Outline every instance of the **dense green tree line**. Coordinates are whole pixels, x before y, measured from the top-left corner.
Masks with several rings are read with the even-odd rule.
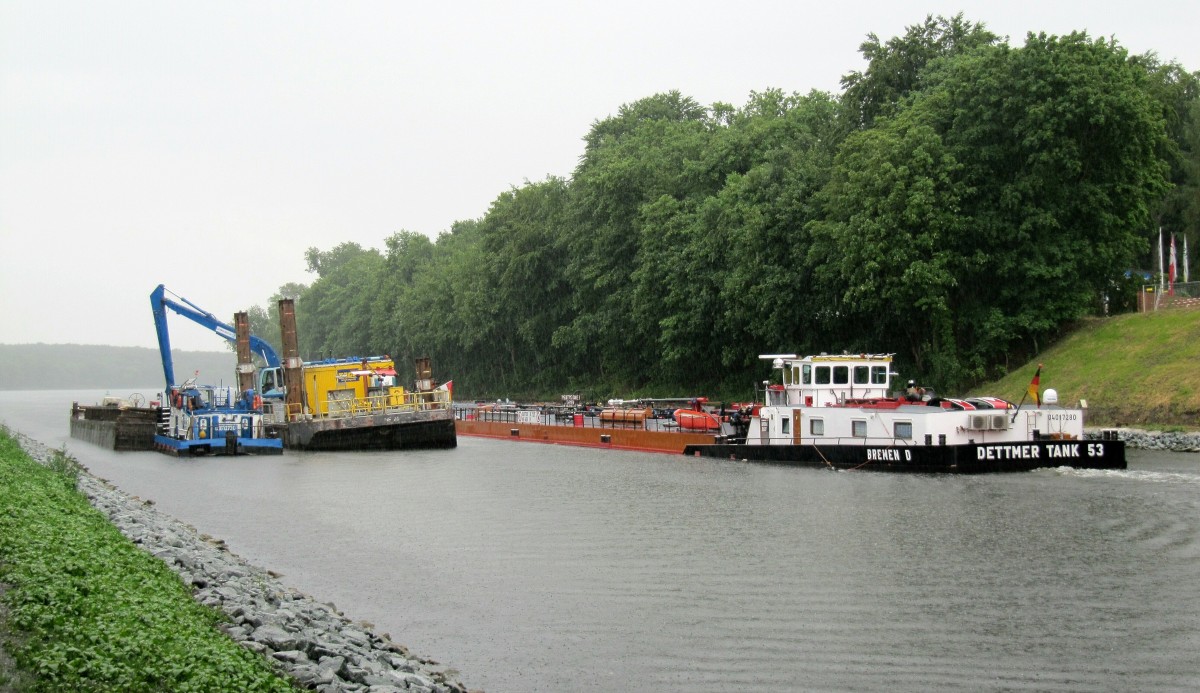
[[[873,35],[860,47],[869,67],[843,77],[843,93],[790,94],[774,89],[753,93],[741,108],[719,102],[706,107],[675,91],[642,99],[593,124],[573,176],[525,184],[501,194],[481,219],[457,222],[435,240],[406,230],[391,236],[381,251],[350,243],[307,251],[312,284],[281,286],[280,295],[296,297],[302,353],[307,357],[390,353],[402,362],[430,355],[441,379],[452,378],[467,396],[665,393],[744,393],[767,373],[757,354],[782,351],[895,351],[900,371],[949,389],[995,374],[1014,356],[1033,354],[1075,319],[1129,303],[1125,270],[1146,266],[1158,227],[1197,240],[1200,133],[1200,76],[1149,55],[1131,56],[1112,39],[1032,34],[1017,48],[960,17],[929,19],[883,44]],[[269,339],[278,333],[271,307],[254,311],[254,326]]]

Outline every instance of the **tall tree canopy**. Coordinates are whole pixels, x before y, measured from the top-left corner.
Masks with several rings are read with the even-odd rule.
[[[890,317],[925,334],[910,346],[914,365],[954,384],[983,376],[987,367],[1024,342],[1031,351],[1065,323],[1095,309],[1106,285],[1140,256],[1152,206],[1166,191],[1164,154],[1168,144],[1161,109],[1146,89],[1146,74],[1115,44],[1078,33],[1065,37],[1029,36],[1025,47],[985,46],[944,61],[926,75],[927,86],[898,112],[847,142],[829,191],[829,219],[816,225],[828,240],[817,259],[832,280],[844,285],[843,309],[851,313],[879,311],[879,297],[895,308]],[[926,364],[925,353],[938,356]]]
[[[1004,368],[1010,354],[1036,351],[1076,317],[1099,312],[1120,276],[1148,255],[1147,240],[1158,223],[1197,239],[1197,155],[1200,145],[1197,75],[1147,56],[1131,57],[1113,40],[1032,34],[1017,48],[961,17],[931,18],[884,43],[872,34],[862,46],[867,68],[845,76],[843,94],[755,91],[741,108],[720,102],[707,107],[676,91],[658,94],[622,106],[615,115],[593,122],[571,179],[550,178],[502,191],[482,218],[458,222],[435,240],[405,230],[387,238],[382,251],[345,243],[305,255],[314,281],[295,292],[305,357],[390,353],[401,361],[431,355],[439,372],[472,396],[544,396],[567,390],[591,396],[715,392],[743,394],[767,373],[757,354],[780,351],[895,351],[900,370],[949,390]]]
[[[856,127],[870,128],[877,117],[893,114],[905,101],[910,94],[920,90],[926,69],[940,59],[951,57],[987,45],[994,45],[999,39],[982,25],[966,22],[961,13],[951,18],[927,16],[924,23],[908,27],[905,35],[883,42],[872,32],[858,49],[869,63],[866,70],[852,72],[842,77],[843,101]]]

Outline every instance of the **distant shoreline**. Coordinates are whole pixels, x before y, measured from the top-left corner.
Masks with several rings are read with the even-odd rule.
[[[164,383],[163,363],[158,349],[85,345],[24,344],[20,345],[0,345],[0,390],[11,391],[55,390],[105,390],[118,394],[123,388],[119,383],[141,383],[144,389],[149,383]],[[204,352],[172,350],[175,374],[181,380],[199,371],[200,379],[215,384],[222,382],[232,384],[236,382],[236,356],[232,351]]]

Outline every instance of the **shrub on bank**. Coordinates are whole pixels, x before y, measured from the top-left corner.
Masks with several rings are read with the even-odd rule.
[[[78,467],[64,453],[57,453],[48,468],[30,459],[11,436],[0,429],[0,582],[7,586],[2,597],[8,609],[7,647],[19,667],[33,675],[32,690],[61,691],[294,691],[289,681],[273,671],[264,659],[236,644],[215,628],[222,615],[195,602],[180,580],[166,565],[138,549],[75,489]]]

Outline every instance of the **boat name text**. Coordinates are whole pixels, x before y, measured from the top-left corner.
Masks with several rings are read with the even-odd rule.
[[[1042,446],[1032,444],[1028,445],[1003,445],[977,448],[977,459],[984,460],[1028,459],[1055,458],[1065,458],[1100,457],[1104,455],[1104,446],[1100,444],[1088,444],[1085,450],[1079,442],[1071,444],[1050,444]]]

